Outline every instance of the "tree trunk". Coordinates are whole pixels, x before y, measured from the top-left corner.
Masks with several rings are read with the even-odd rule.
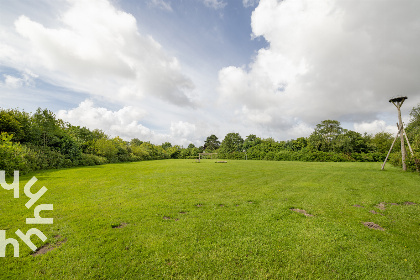
[[[402,164],[403,171],[405,171],[407,170],[406,161],[406,151],[404,143],[404,130],[401,130],[402,126],[403,126],[401,114],[400,107],[397,107],[398,111],[398,115],[400,132],[401,146]]]

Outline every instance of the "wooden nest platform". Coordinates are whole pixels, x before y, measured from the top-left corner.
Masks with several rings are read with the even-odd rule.
[[[402,102],[407,99],[409,99],[405,96],[399,96],[401,97],[396,97],[389,100],[390,103],[398,102]]]

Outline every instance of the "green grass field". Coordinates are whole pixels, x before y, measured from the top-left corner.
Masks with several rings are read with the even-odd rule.
[[[0,229],[6,230],[6,238],[18,238],[14,233],[18,228],[24,232],[33,227],[40,229],[47,237],[49,251],[40,250],[36,256],[20,239],[20,258],[13,258],[13,246],[7,245],[6,258],[0,258],[0,279],[263,279],[420,279],[420,176],[414,173],[406,173],[387,164],[386,171],[380,171],[380,163],[324,163],[245,161],[230,161],[216,164],[213,159],[196,163],[191,160],[163,160],[46,171],[21,176],[20,199],[13,199],[13,191],[0,189]],[[49,189],[29,211],[25,206],[28,199],[23,192],[24,185],[34,175],[39,180],[32,188],[32,193],[43,186]],[[25,225],[25,219],[34,215],[33,208],[42,203],[54,205],[54,211],[41,211],[41,217],[54,217],[53,225]],[[385,230],[366,227],[365,222],[374,223]],[[39,247],[45,244],[34,235],[32,241]],[[305,210],[308,215],[290,209]]]

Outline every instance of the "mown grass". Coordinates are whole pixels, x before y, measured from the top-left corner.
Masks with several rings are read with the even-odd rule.
[[[33,176],[39,178],[32,191],[45,185],[49,191],[35,204],[52,203],[55,210],[41,212],[41,217],[54,217],[54,225],[36,225],[56,247],[47,253],[34,256],[29,248],[20,240],[20,258],[13,258],[12,246],[8,245],[6,258],[0,258],[0,279],[275,279],[420,279],[420,177],[413,173],[406,173],[390,166],[380,172],[380,163],[323,163],[244,161],[230,161],[224,164],[216,164],[210,159],[197,164],[190,160],[163,160],[48,171],[21,176],[21,197],[13,200],[13,192],[0,189],[0,229],[7,230],[7,237],[17,238],[14,232],[20,228],[24,233],[33,226],[25,225],[25,218],[33,216],[33,208],[28,211],[24,205],[27,199],[23,193],[23,185]],[[382,231],[364,227],[363,222],[374,222],[386,230]],[[293,208],[302,209],[315,216],[311,217],[289,210]],[[44,244],[36,237],[32,237],[33,242],[39,247]],[[381,210],[376,205],[385,202],[385,210]],[[405,205],[408,201],[417,205]]]

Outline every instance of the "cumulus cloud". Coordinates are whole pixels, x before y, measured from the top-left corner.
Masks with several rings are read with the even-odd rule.
[[[175,136],[176,137],[191,138],[192,135],[193,137],[195,130],[195,125],[187,122],[180,121],[178,122],[171,122],[171,128],[170,126],[171,135]]]
[[[406,1],[402,4],[396,1],[360,1],[356,3],[350,1],[340,0],[313,1],[309,0],[261,0],[252,15],[252,25],[253,37],[263,36],[269,44],[267,48],[259,50],[252,62],[246,67],[229,66],[219,70],[219,101],[237,112],[242,112],[242,121],[292,129],[299,121],[304,126],[312,126],[326,119],[337,119],[343,122],[369,123],[374,126],[380,112],[388,111],[393,113],[393,107],[388,104],[388,98],[398,94],[408,95],[410,102],[406,106],[415,106],[420,100],[420,86],[418,79],[420,68],[417,62],[420,58],[419,38],[412,35],[420,33],[420,27],[416,10],[420,10],[420,2]],[[364,128],[371,129],[367,126],[358,125],[358,129]]]
[[[381,120],[376,120],[371,122],[367,122],[355,123],[354,126],[354,130],[360,133],[364,133],[365,132],[369,134],[373,135],[380,132],[385,132],[393,134],[397,134],[398,128],[395,124],[394,126],[387,125],[385,121]]]
[[[27,65],[32,69],[36,69],[41,78],[63,87],[98,95],[114,100],[125,98],[132,100],[140,99],[145,96],[153,96],[179,106],[193,106],[191,99],[191,91],[194,87],[192,81],[183,74],[179,61],[167,54],[160,44],[150,36],[141,35],[137,29],[136,20],[132,15],[117,9],[106,0],[94,0],[90,1],[74,0],[68,0],[69,7],[59,18],[54,27],[48,27],[22,14],[14,23],[16,32],[25,39],[24,43],[10,47],[2,45],[0,49],[0,61],[6,64],[10,61],[21,63],[12,67]],[[164,1],[153,1],[162,5]]]
[[[153,133],[149,129],[138,123],[146,114],[145,112],[134,108],[131,106],[127,106],[117,111],[112,111],[102,107],[95,107],[93,101],[88,99],[80,103],[78,107],[70,110],[61,110],[57,112],[57,117],[74,125],[84,126],[90,129],[99,129],[108,133],[112,136],[119,136],[124,139],[139,138],[145,137],[150,138]]]
[[[97,129],[103,130],[104,132],[112,137],[118,136],[127,141],[137,138],[143,141],[149,141],[155,144],[160,144],[169,140],[172,144],[187,145],[197,139],[195,124],[183,121],[172,121],[168,130],[171,133],[159,133],[149,128],[141,123],[148,114],[144,111],[132,106],[126,106],[119,110],[113,111],[103,107],[97,107],[92,100],[88,99],[80,103],[78,107],[67,110],[61,110],[57,112],[57,117],[72,124],[88,128],[92,130]]]

